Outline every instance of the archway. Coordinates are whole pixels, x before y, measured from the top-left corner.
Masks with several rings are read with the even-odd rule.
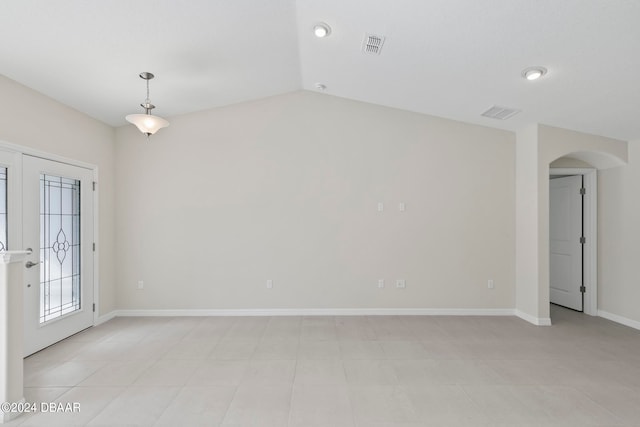
[[[598,284],[597,279],[598,252],[597,239],[598,234],[597,219],[597,169],[591,164],[571,156],[565,156],[551,162],[549,166],[549,211],[548,220],[550,229],[549,244],[549,265],[550,303],[582,312],[593,316],[597,315]],[[553,323],[553,312],[558,313],[551,307],[550,316]]]
[[[551,162],[560,158],[567,157],[585,162],[598,169],[606,169],[626,164],[628,155],[627,142],[541,125],[534,125],[518,133],[516,158],[516,315],[536,325],[550,325],[549,269],[549,171]]]

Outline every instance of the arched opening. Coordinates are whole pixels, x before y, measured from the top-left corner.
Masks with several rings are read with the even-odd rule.
[[[546,218],[547,240],[544,245],[548,250],[546,280],[541,280],[541,287],[545,283],[549,291],[539,293],[549,297],[548,303],[596,316],[598,311],[597,294],[597,261],[597,170],[619,166],[625,164],[621,159],[608,153],[596,151],[577,151],[556,158],[548,163],[549,184],[547,188],[548,209]],[[554,313],[559,314],[561,309],[550,307],[549,312],[552,322]]]
[[[536,325],[550,325],[549,265],[549,171],[551,163],[561,158],[570,159],[574,162],[584,162],[592,166],[597,170],[612,168],[626,164],[628,156],[628,142],[539,124],[533,124],[523,128],[517,135],[516,164],[516,315]]]

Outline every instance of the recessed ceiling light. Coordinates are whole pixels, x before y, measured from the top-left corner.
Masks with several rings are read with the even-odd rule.
[[[532,80],[536,80],[543,76],[547,73],[547,69],[543,67],[539,66],[535,66],[533,67],[529,67],[523,70],[522,72],[522,76],[526,79],[532,81]]]
[[[323,22],[321,22],[316,24],[313,28],[315,36],[319,38],[328,37],[331,33],[331,29],[329,25]]]

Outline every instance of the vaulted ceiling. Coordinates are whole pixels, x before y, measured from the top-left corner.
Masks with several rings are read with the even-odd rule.
[[[139,112],[147,91],[138,73],[152,71],[157,77],[151,81],[151,100],[157,107],[154,113],[166,117],[303,89],[341,97],[515,131],[527,123],[542,123],[627,140],[640,139],[640,0],[140,0],[4,0],[0,2],[0,73],[112,126],[125,125],[124,115]],[[522,110],[507,120],[488,119],[480,114],[495,105]],[[366,33],[385,37],[379,55],[363,53],[362,46]],[[544,66],[548,73],[537,81],[526,81],[521,74],[527,66]],[[330,36],[315,38],[312,28],[319,21],[331,26]]]

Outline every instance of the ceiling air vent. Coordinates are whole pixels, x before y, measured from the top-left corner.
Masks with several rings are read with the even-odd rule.
[[[499,120],[506,120],[522,111],[517,109],[511,108],[498,106],[494,106],[481,114],[482,116]]]
[[[365,34],[362,46],[362,51],[365,53],[375,55],[379,55],[385,40],[384,36],[375,35],[371,34]]]

